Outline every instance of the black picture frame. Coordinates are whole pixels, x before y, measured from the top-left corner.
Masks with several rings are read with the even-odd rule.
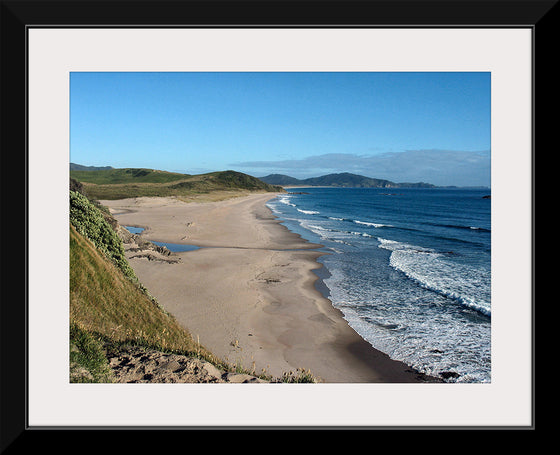
[[[552,77],[555,62],[552,50],[558,40],[558,0],[510,1],[491,0],[485,1],[451,0],[321,1],[137,1],[7,1],[1,0],[2,58],[2,217],[3,242],[2,247],[3,277],[1,313],[1,379],[0,433],[2,453],[17,453],[37,443],[48,445],[57,439],[57,445],[71,432],[73,436],[83,437],[88,449],[100,448],[109,443],[96,435],[86,434],[88,430],[144,430],[148,428],[30,428],[27,419],[27,292],[28,288],[27,237],[28,221],[27,186],[27,32],[32,27],[128,27],[141,28],[180,27],[316,27],[320,28],[387,27],[405,28],[428,27],[481,27],[528,28],[532,30],[533,44],[533,154],[532,162],[533,187],[533,260],[532,269],[534,285],[534,204],[535,150],[537,144],[546,145],[551,138],[553,118],[546,113],[556,111],[557,101],[555,82]],[[534,346],[533,342],[533,382],[532,426],[506,429],[535,430],[535,393]],[[300,428],[304,430],[379,430],[375,428]],[[213,430],[257,430],[261,428],[226,427]],[[172,430],[178,428],[150,428],[154,430]],[[278,427],[271,430],[289,430],[294,428]],[[533,285],[533,328],[535,327]],[[14,260],[24,255],[26,259],[21,262]],[[134,443],[122,440],[123,446]],[[480,428],[460,428],[472,431]]]

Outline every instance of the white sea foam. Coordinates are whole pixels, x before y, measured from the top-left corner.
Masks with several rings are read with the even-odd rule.
[[[279,202],[284,204],[287,205],[295,207],[295,204],[291,203],[290,200],[290,196],[280,196],[278,199]]]
[[[490,289],[489,276],[465,264],[447,261],[444,254],[439,253],[434,250],[382,238],[378,238],[380,247],[391,251],[390,264],[395,269],[400,271],[426,288],[457,300],[462,304],[490,317],[491,312],[489,299],[480,294],[480,289]]]
[[[371,237],[369,238],[373,237],[372,235],[365,233],[359,232],[355,232],[353,231],[349,233],[351,233],[351,234],[364,237]]]
[[[314,230],[325,231],[329,231],[329,229],[320,226],[308,224],[303,223],[304,227],[306,227],[311,228],[309,229],[316,231]]]
[[[362,233],[355,233],[347,231],[343,231],[326,227],[311,223],[305,220],[299,220],[299,224],[304,228],[310,231],[319,236],[322,240],[326,240],[338,243],[347,245],[351,246],[353,245],[346,240],[351,238],[356,235],[362,235]],[[365,236],[370,237],[367,233]]]
[[[392,227],[391,225],[381,224],[380,223],[366,222],[358,220],[354,220],[353,219],[354,223],[363,225],[370,226],[377,228],[384,227]]]
[[[337,229],[330,227],[326,227],[316,224],[312,224],[306,220],[300,220],[300,225],[304,228],[309,230],[320,236],[323,239],[330,240],[335,242],[342,243],[350,245],[351,244],[343,240],[346,239],[350,239],[353,237],[357,237],[372,238],[375,237],[365,232],[349,231]]]
[[[404,298],[401,290],[391,286],[368,285],[368,281],[349,274],[344,269],[330,266],[329,271],[331,276],[324,281],[330,291],[330,297],[336,308],[340,309],[351,327],[373,346],[393,358],[404,362],[421,372],[435,376],[445,371],[455,371],[460,373],[460,377],[448,379],[452,382],[485,382],[489,381],[490,345],[481,347],[477,340],[486,333],[482,326],[475,324],[458,324],[454,313],[431,309],[419,290],[408,289]],[[350,284],[357,279],[360,284]]]
[[[324,227],[309,223],[304,220],[299,220],[299,224],[304,228],[312,232],[317,235],[322,239],[328,239],[329,231],[328,229],[324,228]]]
[[[302,213],[307,214],[318,214],[321,212],[309,210],[305,210],[297,208],[296,209],[296,210]]]

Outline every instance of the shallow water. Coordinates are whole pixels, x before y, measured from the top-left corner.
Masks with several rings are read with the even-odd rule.
[[[145,229],[145,228],[130,226],[124,226],[127,230],[133,234],[141,234]]]
[[[159,246],[163,246],[167,248],[169,250],[173,252],[181,252],[192,251],[200,249],[200,246],[169,243],[165,242],[151,241],[153,243]]]
[[[150,242],[156,245],[165,247],[172,252],[180,252],[193,251],[199,249],[200,247],[193,245],[180,244],[170,243],[164,242],[152,241]],[[134,234],[141,234],[145,229],[145,228],[130,226],[124,226],[128,231]]]

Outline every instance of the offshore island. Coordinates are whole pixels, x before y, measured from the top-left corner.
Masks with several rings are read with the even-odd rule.
[[[313,272],[321,267],[316,258],[328,253],[285,228],[265,204],[286,190],[235,170],[199,175],[178,174],[149,169],[90,168],[71,164],[70,201],[70,382],[238,382],[412,383],[441,381],[421,373],[375,349],[350,327],[340,311],[316,287],[318,276]]]

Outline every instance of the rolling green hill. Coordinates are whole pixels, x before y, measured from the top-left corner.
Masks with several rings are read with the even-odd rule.
[[[115,184],[138,183],[167,183],[191,177],[187,174],[173,173],[165,171],[141,168],[119,168],[103,169],[99,168],[95,170],[74,170],[71,166],[70,173],[70,177],[85,183],[102,184]]]
[[[146,196],[186,196],[221,191],[278,192],[284,191],[280,186],[272,185],[249,175],[230,170],[197,175],[182,174],[150,169],[134,168],[124,168],[120,169],[107,169],[91,171],[70,170],[70,177],[81,183],[84,191],[91,199],[106,200]]]

